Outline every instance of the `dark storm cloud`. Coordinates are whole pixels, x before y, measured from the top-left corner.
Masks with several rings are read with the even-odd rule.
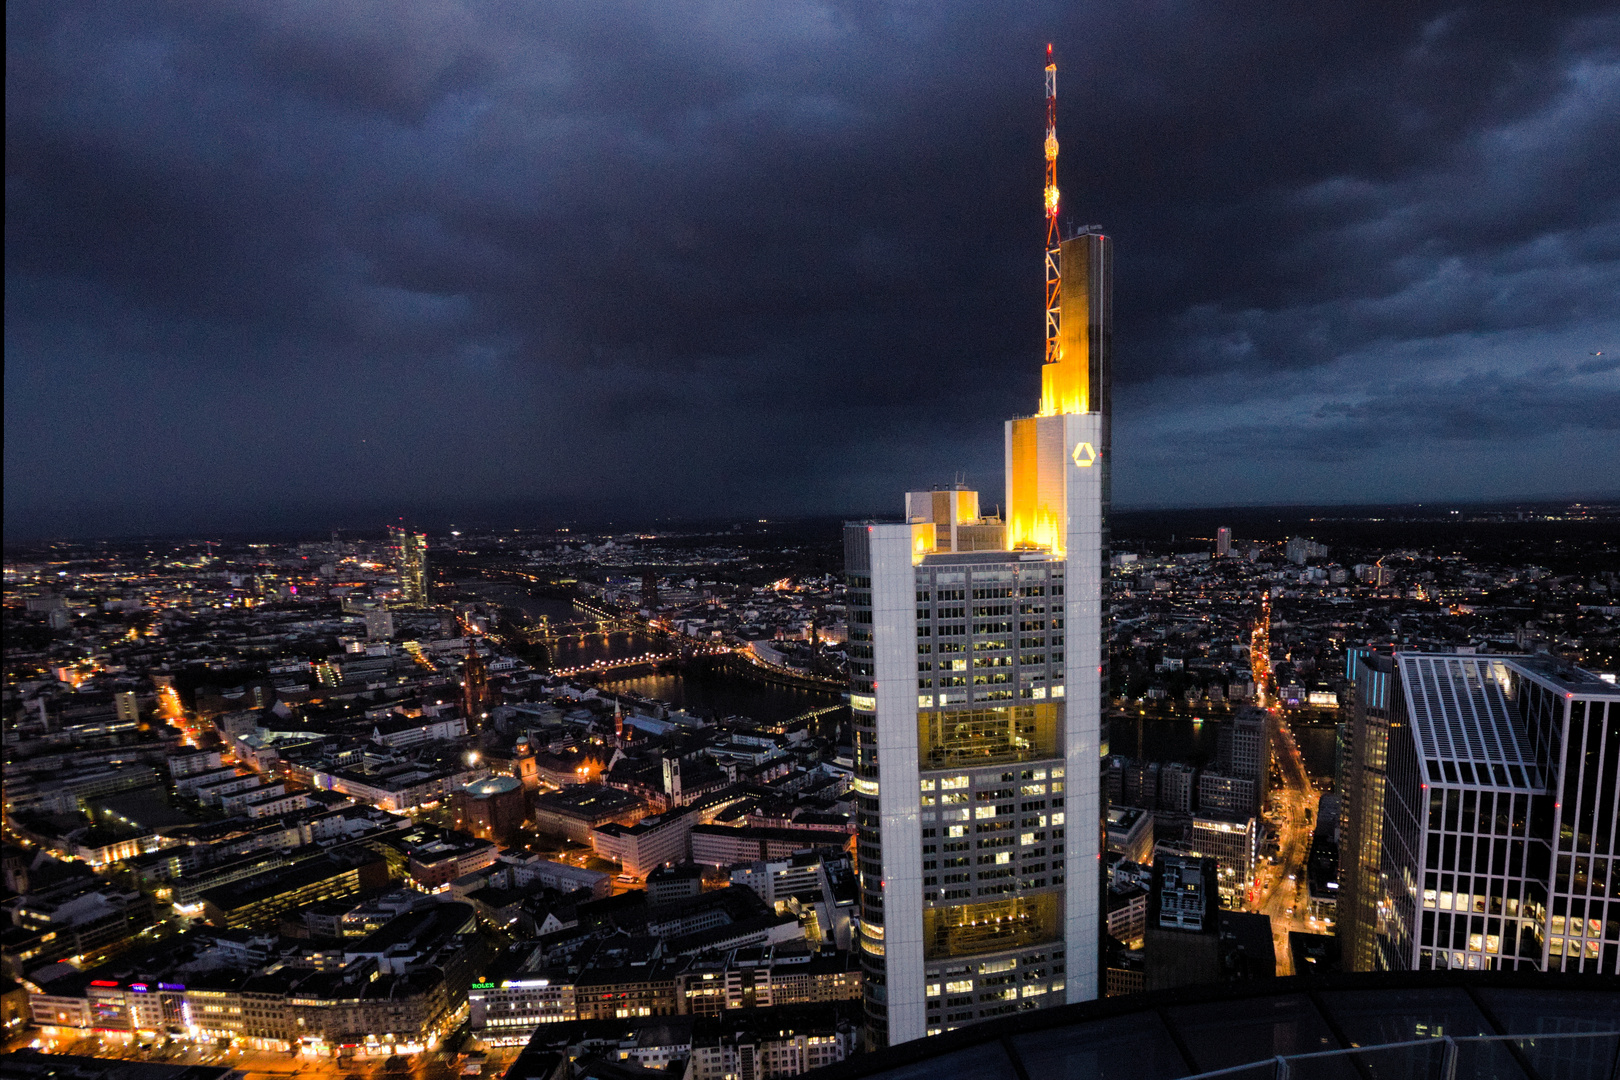
[[[7,13],[7,531],[204,526],[501,503],[617,512],[838,510],[891,505],[895,490],[965,472],[992,492],[999,487],[1000,418],[1033,404],[1039,351],[1040,46],[1060,47],[1061,179],[1074,224],[1105,222],[1117,239],[1118,499],[1127,503],[1516,494],[1604,482],[1598,464],[1620,460],[1620,379],[1588,354],[1620,343],[1620,19],[1601,8],[1347,8],[1307,13],[1242,5],[938,6],[847,4],[10,4]],[[1506,436],[1520,444],[1511,470],[1489,449]]]

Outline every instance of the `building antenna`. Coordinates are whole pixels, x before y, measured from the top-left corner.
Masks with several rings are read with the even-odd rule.
[[[1045,249],[1046,316],[1045,321],[1045,364],[1053,364],[1059,360],[1060,288],[1060,267],[1059,191],[1057,185],[1057,161],[1059,146],[1056,135],[1056,65],[1053,56],[1053,45],[1048,43],[1045,74],[1047,130],[1044,145],[1046,164],[1044,202],[1047,223]]]

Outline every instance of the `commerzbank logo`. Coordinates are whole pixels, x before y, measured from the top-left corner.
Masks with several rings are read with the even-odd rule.
[[[1092,467],[1098,455],[1090,442],[1080,442],[1076,446],[1071,456],[1077,466],[1083,468]]]

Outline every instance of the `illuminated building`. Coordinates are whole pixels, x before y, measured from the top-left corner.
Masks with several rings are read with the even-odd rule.
[[[1356,688],[1343,846],[1344,898],[1340,905],[1345,966],[1353,970],[1510,969],[1620,974],[1620,867],[1615,864],[1616,825],[1620,818],[1620,688],[1545,654],[1509,656],[1371,652],[1356,648],[1349,657],[1349,675]]]
[[[1209,859],[1171,856],[1160,860],[1154,869],[1154,888],[1156,904],[1155,921],[1157,926],[1168,929],[1201,931],[1213,924],[1215,909],[1211,887],[1214,869]]]
[[[851,1025],[826,1022],[810,1026],[805,1030],[777,1030],[766,1014],[753,1025],[757,1030],[737,1030],[734,1022],[723,1031],[711,1031],[693,1035],[689,1071],[692,1080],[724,1080],[733,1076],[790,1077],[842,1061],[855,1050],[860,1035]]]
[[[487,712],[490,694],[487,664],[478,651],[475,643],[470,642],[463,669],[463,688],[464,706],[468,728],[474,730],[479,728],[481,719]]]
[[[345,897],[386,884],[388,877],[386,865],[381,858],[355,865],[343,865],[326,856],[317,856],[273,872],[264,878],[215,887],[202,893],[200,899],[204,919],[213,926],[234,929],[273,926],[283,913],[317,902]]]
[[[551,836],[564,837],[585,844],[592,843],[592,831],[613,822],[625,825],[633,825],[647,815],[647,805],[637,796],[598,783],[585,783],[541,795],[534,801],[533,824],[536,831]]]
[[[1216,553],[1217,557],[1226,557],[1230,556],[1231,538],[1231,528],[1223,526],[1217,530]]]
[[[470,1017],[469,1024],[485,1045],[518,1045],[526,1043],[540,1024],[573,1021],[577,1016],[574,984],[571,978],[547,978],[544,974],[519,970],[510,978],[496,978],[486,975],[474,982],[469,992]]]
[[[407,868],[408,875],[423,891],[433,891],[464,875],[492,866],[499,858],[499,848],[492,842],[459,833],[452,832],[409,845]]]
[[[1118,853],[1125,859],[1138,864],[1147,864],[1151,861],[1154,839],[1153,816],[1144,809],[1133,807],[1109,807],[1106,812],[1106,843],[1108,851]]]
[[[846,837],[832,833],[819,833],[807,830],[713,825],[696,825],[691,828],[691,858],[694,863],[718,867],[726,867],[746,862],[769,861],[790,858],[794,853],[810,847],[821,846],[843,850]]]
[[[644,885],[647,895],[647,902],[650,907],[657,907],[697,897],[702,893],[703,870],[697,866],[671,864],[657,867],[647,873]]]
[[[1213,859],[1216,865],[1218,894],[1227,908],[1237,907],[1247,885],[1251,881],[1259,852],[1260,837],[1259,824],[1256,818],[1239,815],[1224,817],[1209,813],[1201,813],[1193,817],[1187,847],[1192,855]]]
[[[758,1008],[858,999],[861,995],[862,972],[849,953],[841,951],[812,953],[798,944],[741,948],[724,957],[698,958],[677,980],[681,1013],[717,1014],[727,1009]]]
[[[1146,927],[1148,889],[1138,884],[1131,884],[1121,888],[1111,887],[1109,891],[1107,925],[1109,936],[1129,948],[1141,949]]]
[[[520,735],[514,744],[513,757],[513,774],[520,779],[526,790],[535,791],[539,785],[538,772],[532,745],[526,736]]]
[[[643,818],[630,825],[609,822],[592,830],[591,842],[598,857],[619,862],[624,874],[640,879],[666,863],[683,861],[688,857],[691,845],[691,830],[700,818],[694,810],[680,810]]]
[[[20,897],[8,904],[13,925],[6,952],[18,962],[41,965],[69,958],[86,958],[123,945],[157,920],[152,901],[142,893],[100,885],[90,878],[87,884],[76,886],[69,884]]]
[[[588,747],[574,747],[558,753],[535,751],[532,758],[534,775],[537,784],[543,787],[563,787],[592,783],[608,766],[610,752]]]
[[[314,965],[288,948],[289,940],[261,934],[244,950],[243,935],[229,936],[196,930],[51,983],[46,993],[31,993],[32,1020],[46,1038],[78,1039],[92,1033],[108,1043],[164,1041],[251,1050],[368,1056],[413,1053],[432,1048],[465,1016],[466,994],[463,972],[482,963],[469,906],[445,904],[396,919],[364,940],[350,940],[332,951],[335,966]]]
[[[412,533],[406,529],[389,529],[391,544],[395,551],[400,582],[400,602],[406,605],[424,605],[428,603],[428,591],[426,537],[424,533]]]
[[[522,826],[527,813],[527,795],[520,779],[510,776],[491,776],[468,785],[452,793],[451,806],[458,828],[483,839],[493,839],[502,844],[510,843]]]
[[[661,987],[650,996],[633,981],[635,997],[608,1010],[580,1005],[581,1021],[590,1010],[590,1021],[555,1027],[536,1022],[528,1040],[497,1035],[493,1024],[482,1029],[481,1038],[501,1044],[528,1043],[504,1074],[511,1080],[538,1080],[562,1074],[612,1078],[683,1076],[689,1080],[773,1080],[796,1076],[846,1060],[858,1048],[858,1029],[827,1006],[781,1006],[677,1018],[667,1010]],[[581,1057],[577,1048],[584,1044],[601,1056]],[[584,1064],[568,1068],[576,1058]]]
[[[908,494],[904,524],[850,523],[845,532],[851,699],[855,725],[861,920],[869,1046],[893,1045],[998,1016],[1097,997],[1101,911],[1099,778],[1104,664],[1102,618],[1107,549],[1112,252],[1109,239],[1092,231],[1059,241],[1052,116],[1056,68],[1048,63],[1047,348],[1038,413],[1006,422],[1006,521],[978,517],[978,495],[964,490]]]
[[[1245,810],[1246,814],[1257,815],[1268,791],[1271,757],[1272,722],[1269,712],[1253,707],[1246,707],[1239,710],[1228,724],[1223,724],[1218,733],[1217,763],[1222,774],[1253,783],[1252,804]]]
[[[1253,781],[1205,769],[1198,777],[1198,805],[1201,812],[1211,816],[1238,817],[1255,813],[1257,805]]]
[[[582,972],[575,983],[575,1003],[578,1017],[583,1020],[676,1015],[677,1003],[675,975],[666,965],[649,965],[630,968],[591,968]]]
[[[540,856],[517,851],[504,852],[491,872],[490,881],[495,884],[505,883],[504,887],[521,890],[527,889],[536,884],[564,895],[585,889],[596,899],[603,899],[610,895],[613,875],[569,864],[544,860]]]

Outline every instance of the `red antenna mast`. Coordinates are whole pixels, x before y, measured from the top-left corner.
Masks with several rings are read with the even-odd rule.
[[[1060,237],[1058,223],[1059,195],[1056,170],[1059,147],[1056,135],[1056,65],[1053,56],[1053,45],[1048,43],[1045,73],[1047,131],[1044,144],[1046,167],[1044,202],[1047,224],[1045,248],[1046,318],[1045,363],[1051,364],[1059,361],[1060,283]]]

